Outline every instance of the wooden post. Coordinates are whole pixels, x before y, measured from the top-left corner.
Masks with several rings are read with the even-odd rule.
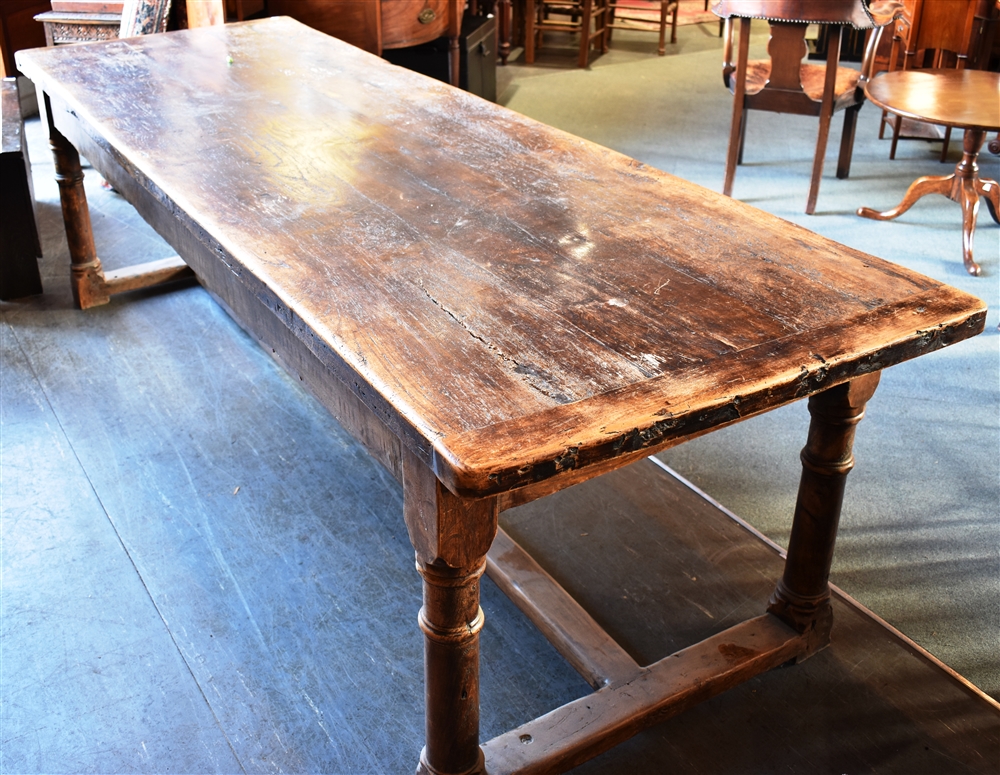
[[[437,775],[454,775],[484,772],[484,759],[479,744],[479,634],[485,621],[479,603],[479,580],[485,568],[485,561],[476,568],[454,569],[419,563],[417,567],[423,578],[423,606],[419,615],[419,623],[425,637],[426,743],[416,772]]]
[[[110,297],[105,287],[103,271],[96,252],[78,151],[53,124],[51,101],[46,93],[44,100],[51,147],[53,152],[56,173],[71,262],[71,281],[74,300],[78,308],[83,309],[108,303]]]
[[[423,579],[423,604],[418,619],[425,638],[425,672],[426,742],[416,771],[422,775],[468,775],[485,772],[484,757],[479,744],[479,634],[485,621],[479,603],[479,583],[486,566],[486,555],[497,532],[498,501],[495,497],[478,500],[459,499],[444,487],[425,464],[408,451],[404,455],[403,472],[405,521],[416,553],[416,566]]]
[[[801,661],[829,644],[832,615],[828,582],[847,474],[853,467],[852,447],[856,425],[863,416],[865,406],[877,387],[880,372],[875,372],[817,394],[808,399],[811,419],[807,443],[801,454],[803,468],[783,576],[771,598],[768,610],[808,638],[808,649]]]

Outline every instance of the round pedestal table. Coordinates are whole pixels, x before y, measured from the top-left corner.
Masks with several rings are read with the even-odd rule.
[[[918,178],[909,188],[899,206],[883,212],[865,207],[858,208],[857,215],[876,220],[891,220],[906,212],[919,199],[931,193],[942,194],[961,205],[963,217],[963,260],[968,273],[979,276],[981,268],[973,259],[973,240],[980,197],[984,198],[993,220],[1000,224],[1000,187],[996,181],[980,178],[977,158],[988,131],[1000,131],[1000,73],[952,69],[948,70],[916,70],[887,72],[874,78],[865,85],[866,96],[875,105],[897,115],[935,124],[947,125],[964,129],[963,156],[952,175],[935,177],[929,176]]]

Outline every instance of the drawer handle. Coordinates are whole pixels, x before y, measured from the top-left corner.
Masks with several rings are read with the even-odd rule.
[[[424,24],[428,24],[434,21],[436,17],[436,12],[431,8],[424,8],[419,14],[417,18],[419,23]]]

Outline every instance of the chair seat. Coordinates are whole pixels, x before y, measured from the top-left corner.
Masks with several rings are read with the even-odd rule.
[[[850,68],[838,67],[834,91],[834,105],[838,106],[845,101],[849,103],[854,102],[861,75],[860,71]],[[801,84],[807,96],[814,101],[820,102],[823,98],[826,65],[802,64],[800,71]],[[747,63],[746,94],[751,95],[759,93],[764,87],[770,75],[771,65],[770,60],[752,60]],[[729,78],[729,89],[734,93],[737,75],[735,71]]]

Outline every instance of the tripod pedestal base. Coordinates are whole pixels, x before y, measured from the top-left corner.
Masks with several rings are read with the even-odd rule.
[[[946,176],[918,178],[909,188],[900,204],[889,210],[881,212],[863,206],[856,211],[859,216],[876,220],[891,220],[906,212],[919,199],[930,194],[941,194],[961,205],[963,217],[963,259],[967,271],[974,276],[980,275],[981,269],[973,257],[973,241],[979,207],[979,198],[983,197],[994,221],[1000,224],[1000,186],[996,181],[980,178],[977,157],[987,133],[980,129],[966,129],[963,142],[963,158],[956,166],[954,174]]]

